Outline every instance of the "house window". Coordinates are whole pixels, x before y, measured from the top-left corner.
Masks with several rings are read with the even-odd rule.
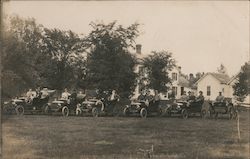
[[[184,87],[181,87],[181,95],[185,94],[184,93]]]
[[[177,81],[177,73],[172,73],[172,79],[173,81]]]
[[[211,94],[211,86],[207,86],[207,96],[210,96]]]
[[[177,94],[177,87],[172,87],[173,94],[176,96]]]

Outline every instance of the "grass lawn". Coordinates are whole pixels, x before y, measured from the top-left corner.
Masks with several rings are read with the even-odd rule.
[[[36,115],[26,115],[19,117],[14,115],[2,117],[2,132],[3,138],[2,157],[5,159],[46,159],[50,158],[63,159],[95,159],[99,158],[104,159],[115,159],[144,158],[143,153],[139,153],[139,149],[150,149],[153,144],[153,158],[170,159],[180,159],[184,158],[191,159],[216,159],[220,158],[229,159],[247,159],[250,155],[249,151],[250,117],[249,110],[240,112],[240,122],[241,140],[238,142],[237,123],[235,120],[228,120],[227,116],[221,116],[218,120],[210,119],[203,119],[195,117],[184,120],[178,117],[167,118],[165,117],[151,117],[146,119],[142,119],[138,117],[101,117],[97,118],[89,117],[76,117],[72,116],[68,117]]]

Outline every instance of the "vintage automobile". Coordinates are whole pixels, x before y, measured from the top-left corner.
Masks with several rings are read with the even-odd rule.
[[[123,111],[124,115],[127,116],[139,114],[141,116],[139,117],[146,118],[149,114],[153,115],[152,114],[162,115],[163,114],[163,110],[160,104],[160,101],[150,100],[139,100],[135,101],[131,101],[130,105],[126,105]]]
[[[76,115],[79,116],[83,115],[85,113],[91,113],[93,117],[97,117],[101,114],[100,113],[103,106],[103,102],[102,101],[95,98],[91,98],[91,99],[86,100],[81,103],[78,103],[77,106],[76,111]]]
[[[171,104],[168,104],[164,112],[167,116],[171,116],[173,114],[181,114],[184,119],[187,119],[189,116],[198,114],[203,118],[204,118],[206,114],[206,110],[204,109],[203,108],[203,103],[205,102],[197,101],[176,101]]]
[[[39,113],[43,113],[45,112],[45,108],[47,105],[49,100],[49,96],[45,97],[47,98],[40,98],[36,97],[32,100],[27,100],[27,98],[25,97],[20,97],[13,99],[9,102],[4,102],[4,113],[11,114],[14,112],[18,115],[29,114]]]
[[[229,115],[229,119],[237,119],[238,113],[236,107],[233,105],[232,100],[231,98],[225,98],[225,100],[221,102],[210,102],[209,113],[210,111],[210,117],[212,117],[216,119],[217,119],[219,114],[227,114]]]
[[[109,94],[107,93],[108,94],[97,96],[99,97],[92,97],[78,104],[77,105],[76,111],[76,115],[83,115],[83,113],[90,113],[93,115],[91,116],[97,117],[103,115],[111,115],[116,116],[118,115],[118,111],[116,105],[116,104],[119,100],[120,99],[112,100],[114,101],[109,100]]]
[[[45,108],[45,112],[50,115],[50,114],[54,113],[52,114],[58,113],[64,116],[74,115],[78,115],[76,111],[77,108],[79,104],[81,104],[85,99],[86,95],[84,94],[80,91],[79,93],[73,92],[67,99],[61,98],[57,99],[56,97],[55,100],[48,104],[49,105]]]
[[[53,113],[62,113],[63,116],[69,116],[70,114],[74,114],[77,106],[77,102],[76,99],[69,97],[69,99],[65,100],[67,99],[57,99],[48,104],[45,108],[45,113],[49,115]]]

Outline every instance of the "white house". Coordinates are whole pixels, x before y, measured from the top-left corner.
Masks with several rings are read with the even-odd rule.
[[[197,91],[202,91],[205,98],[205,99],[210,100],[215,100],[219,93],[220,91],[225,97],[232,98],[233,98],[233,90],[232,85],[229,84],[230,78],[227,74],[215,73],[207,73],[201,77],[196,83],[197,87]]]
[[[181,72],[181,67],[175,66],[172,70],[168,72],[168,74],[172,80],[172,84],[170,86],[169,84],[170,90],[170,91],[165,93],[162,93],[160,94],[162,99],[167,99],[170,92],[171,91],[174,92],[175,96],[177,99],[180,98],[184,91],[188,92],[189,91],[195,91],[190,87],[189,86],[189,82],[184,76]],[[148,76],[147,71],[143,66],[142,63],[142,59],[147,56],[146,54],[142,54],[141,49],[142,46],[138,44],[137,46],[136,44],[136,51],[135,55],[137,59],[138,62],[135,68],[135,72],[139,74],[139,79],[136,81],[138,82],[134,93],[134,98],[136,98],[138,97],[143,86],[141,85],[144,85],[140,83],[142,83],[146,84],[147,82],[147,81],[143,79]]]

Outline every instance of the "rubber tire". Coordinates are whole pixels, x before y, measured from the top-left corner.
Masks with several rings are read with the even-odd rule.
[[[82,114],[82,110],[80,108],[76,108],[76,113],[75,111],[76,115],[77,116],[81,116]]]
[[[167,117],[171,117],[171,110],[169,110],[168,107],[165,111],[165,113]]]
[[[92,109],[92,116],[94,117],[98,117],[99,115],[98,109],[95,107],[93,108]]]
[[[201,112],[201,118],[204,119],[205,119],[207,113],[206,110],[202,109]]]
[[[51,113],[50,108],[47,104],[44,109],[44,114],[50,115],[49,114]]]
[[[19,105],[14,109],[16,110],[16,114],[19,115],[24,115],[24,107],[20,105]]]
[[[234,109],[230,109],[229,115],[229,119],[232,120],[233,119],[237,119],[238,114],[237,113]]]
[[[127,107],[125,107],[123,111],[123,115],[125,116],[129,116],[129,108]]]
[[[183,119],[187,119],[188,117],[188,111],[185,109],[183,109],[182,112],[182,117]]]
[[[140,111],[140,114],[141,118],[146,118],[147,116],[147,110],[144,108],[143,107]]]
[[[160,117],[164,116],[164,112],[162,108],[160,107],[158,110],[158,116],[160,116]]]
[[[69,115],[69,108],[66,106],[65,105],[62,109],[62,115],[66,117]]]

